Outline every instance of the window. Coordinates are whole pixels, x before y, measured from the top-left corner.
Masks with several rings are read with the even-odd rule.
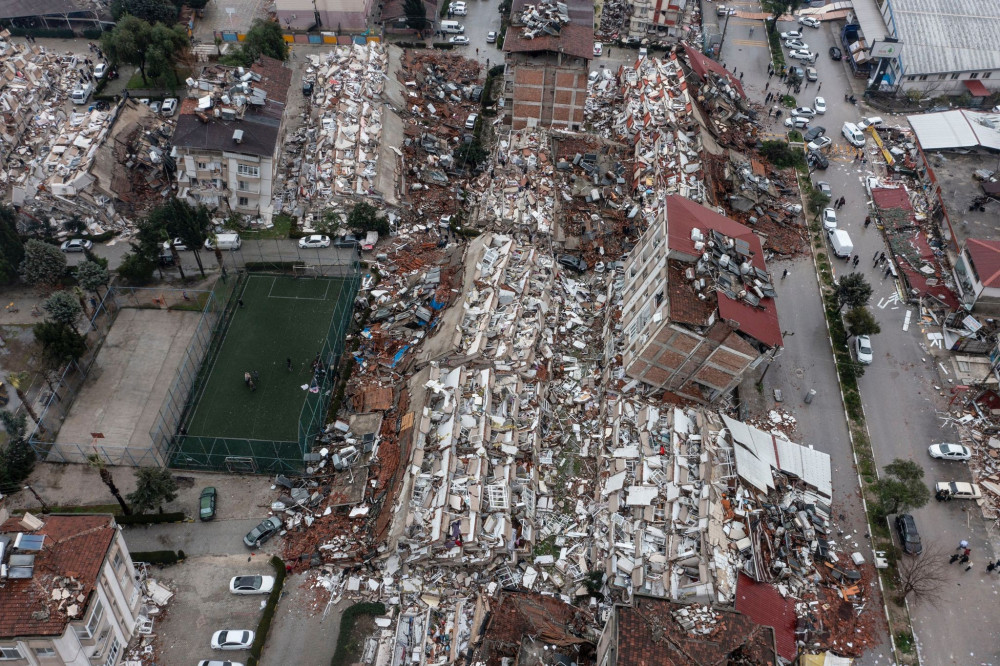
[[[916,77],[912,75],[911,76],[907,76],[906,79],[908,81],[915,81],[916,79]]]
[[[249,207],[249,199],[246,197],[238,197],[238,206],[243,207]]]
[[[238,175],[259,178],[259,166],[254,166],[239,164],[238,167]]]
[[[981,79],[986,79],[990,78],[992,72],[986,72],[982,75]]]
[[[952,81],[953,80],[957,80],[959,78],[960,74],[958,73],[953,73],[951,76]]]
[[[208,163],[204,162],[198,162],[197,165],[197,169],[202,170],[206,170],[208,167]]]
[[[105,666],[113,666],[117,663],[117,659],[121,650],[121,644],[116,636],[113,640],[108,653],[108,656],[105,662]]]
[[[124,564],[120,551],[116,551],[112,563],[113,567],[116,571],[120,571]]]
[[[98,627],[103,616],[104,611],[102,602],[98,599],[89,620],[84,627],[74,627],[79,638],[88,639],[92,637]]]
[[[18,660],[24,658],[20,651],[16,645],[12,645],[10,646],[0,646],[0,660]]]
[[[44,658],[55,657],[56,655],[54,648],[48,647],[37,647],[33,649],[36,657]]]
[[[979,77],[979,73],[978,72],[974,72],[970,74],[969,78],[972,79],[976,79]]]
[[[238,190],[241,191],[248,191],[249,189],[249,185],[248,181],[238,180]]]
[[[940,75],[939,76],[939,80],[943,81],[947,79],[947,75],[946,74],[942,74]]]
[[[921,75],[919,78],[920,81],[926,81],[928,78],[928,76],[926,75]]]
[[[194,177],[191,177],[190,180],[190,185],[193,186],[197,186],[198,184],[198,179]]]

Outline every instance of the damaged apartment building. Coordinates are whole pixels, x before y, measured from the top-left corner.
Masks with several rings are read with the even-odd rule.
[[[203,204],[212,209],[270,220],[273,213],[275,166],[282,142],[283,118],[292,72],[276,59],[263,56],[248,69],[219,66],[207,66],[196,80],[188,79],[188,97],[181,102],[173,141],[177,170],[178,197],[194,205]]]
[[[594,59],[594,4],[578,0],[563,2],[544,1],[537,4],[528,4],[522,0],[516,0],[511,10],[511,24],[507,29],[503,46],[507,65],[503,93],[508,111],[504,118],[514,130],[529,127],[554,127],[580,130],[584,121],[590,60]]]

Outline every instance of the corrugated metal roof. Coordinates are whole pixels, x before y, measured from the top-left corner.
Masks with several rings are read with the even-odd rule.
[[[796,476],[806,483],[814,487],[819,492],[829,498],[832,497],[832,481],[831,460],[828,454],[779,438],[774,438],[778,452],[778,465],[781,470]]]
[[[950,148],[968,148],[980,146],[1000,151],[1000,114],[979,112],[964,110],[954,110],[938,113],[906,116],[923,150],[934,150]]]
[[[773,487],[773,480],[770,466],[760,460],[744,447],[737,445],[734,449],[736,460],[737,473],[744,480],[766,494]]]
[[[1000,69],[1000,4],[995,0],[889,0],[891,16],[895,23],[897,37],[903,42],[902,59],[906,75],[980,71]],[[867,2],[875,3],[871,0],[857,0],[856,7]],[[862,24],[868,38],[867,28]]]

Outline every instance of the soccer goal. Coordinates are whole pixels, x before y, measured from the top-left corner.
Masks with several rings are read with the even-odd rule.
[[[315,265],[293,265],[292,268],[293,276],[297,278],[304,277],[318,277],[320,274]]]

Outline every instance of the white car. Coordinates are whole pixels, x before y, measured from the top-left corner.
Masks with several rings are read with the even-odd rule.
[[[269,594],[273,589],[275,579],[271,576],[249,575],[245,576],[237,576],[232,578],[230,584],[230,592],[234,594],[246,595],[261,594]]]
[[[177,98],[168,98],[164,100],[164,101],[160,111],[163,116],[169,117],[173,115],[177,108],[178,104]]]
[[[824,97],[815,97],[813,108],[816,114],[825,114],[826,110],[826,105]]]
[[[791,115],[796,116],[811,118],[816,115],[816,111],[809,107],[799,107],[794,109],[791,113]]]
[[[784,126],[797,129],[807,129],[809,124],[810,118],[799,116],[790,116],[784,120]]]
[[[467,10],[467,5],[465,1],[460,0],[449,3],[449,8],[452,12],[458,9]]]
[[[868,365],[872,363],[873,359],[873,353],[870,341],[870,337],[865,335],[855,337],[855,349],[857,361],[861,364]]]
[[[805,43],[798,39],[785,40],[785,46],[790,49],[795,50],[809,50],[809,45]]]
[[[821,24],[820,21],[815,18],[811,17],[800,17],[798,20],[798,24],[814,28],[819,28]]]
[[[211,648],[221,650],[238,650],[247,649],[252,645],[255,635],[253,631],[245,630],[221,630],[214,633],[211,640]]]
[[[822,212],[822,218],[824,229],[829,230],[837,228],[837,219],[835,210],[830,207],[826,207]]]
[[[465,125],[465,129],[474,129],[478,118],[478,114],[473,113],[468,116]]]
[[[68,240],[62,243],[60,247],[61,251],[65,253],[76,252],[84,252],[91,249],[93,245],[91,241],[84,239],[71,239],[73,240]]]
[[[793,31],[780,32],[781,39],[786,40],[799,39],[803,36],[801,31],[793,30]]]
[[[962,445],[951,443],[940,443],[929,446],[928,451],[931,457],[940,459],[960,461],[968,461],[971,457],[971,452],[969,448]]]
[[[458,35],[450,38],[449,41],[451,44],[460,45],[466,45],[470,43],[470,40],[466,36],[462,35]]]
[[[811,62],[815,60],[815,54],[807,50],[801,49],[797,49],[789,52],[789,57],[794,59]]]
[[[600,57],[603,53],[603,44],[600,42],[594,42],[593,55],[596,57]]]
[[[156,100],[158,101],[152,101],[149,105],[150,110],[155,114],[160,112],[162,105],[162,101]]]
[[[819,151],[827,147],[832,144],[832,140],[828,137],[824,136],[820,136],[815,139],[808,144],[807,145],[808,150],[813,151]]]
[[[486,42],[491,44],[496,42],[498,34],[496,31],[491,31],[487,33]]]
[[[169,251],[172,246],[179,251],[185,251],[189,249],[180,237],[177,237],[172,240],[164,241],[163,246],[163,250]]]
[[[107,74],[108,68],[107,64],[103,63],[99,63],[94,67],[93,75],[95,79],[101,79]]]
[[[298,246],[303,249],[314,248],[325,248],[330,247],[331,241],[329,237],[325,235],[310,235],[299,239]]]
[[[242,663],[225,660],[202,660],[198,662],[198,666],[243,666]]]

